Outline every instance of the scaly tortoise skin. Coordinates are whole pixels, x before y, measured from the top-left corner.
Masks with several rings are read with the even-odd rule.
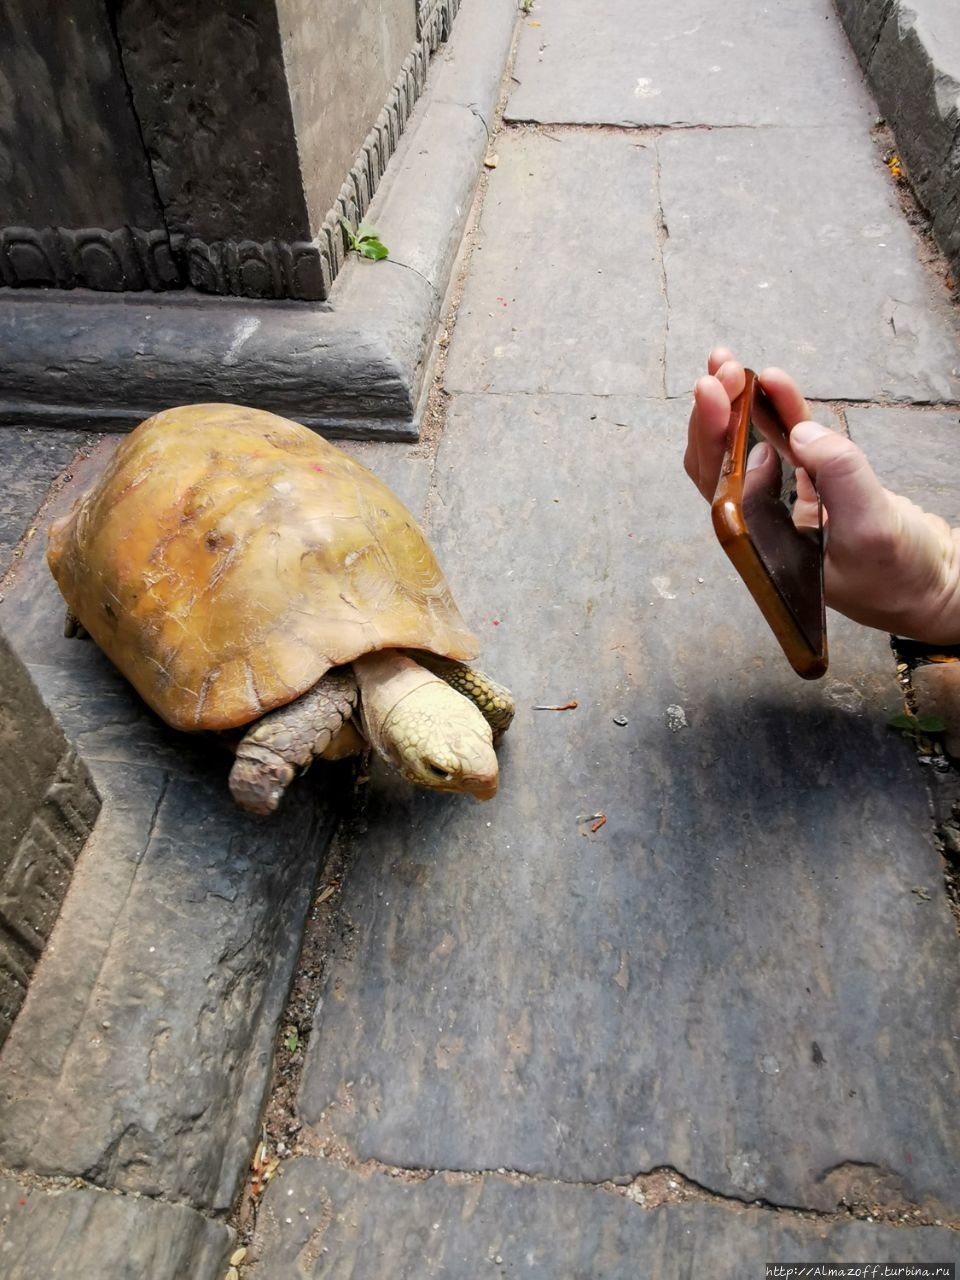
[[[410,780],[435,789],[465,791],[486,799],[497,791],[497,765],[492,746],[510,723],[514,703],[508,692],[466,664],[479,651],[420,527],[394,493],[365,467],[308,429],[272,414],[240,406],[213,404],[170,409],[149,419],[123,440],[96,486],[51,531],[47,559],[71,613],[159,716],[175,728],[188,731],[233,731],[247,726],[230,779],[237,803],[258,813],[272,810],[296,771],[316,755],[335,757],[372,744]]]

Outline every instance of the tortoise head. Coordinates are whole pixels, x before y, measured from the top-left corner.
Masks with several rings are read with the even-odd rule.
[[[498,765],[489,724],[474,704],[441,681],[431,681],[410,693],[397,704],[383,722],[377,746],[408,782],[431,790],[469,794],[480,800],[492,799],[498,788]]]

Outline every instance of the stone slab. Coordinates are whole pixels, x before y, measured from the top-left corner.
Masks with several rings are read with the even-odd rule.
[[[0,1158],[9,1167],[80,1176],[108,1187],[183,1200],[202,1208],[228,1209],[247,1165],[269,1076],[275,1026],[281,1014],[318,863],[332,824],[332,812],[305,788],[296,792],[270,825],[253,821],[233,808],[223,782],[171,777],[148,767],[93,765],[104,803],[100,824],[77,864],[72,891],[0,1058]]]
[[[464,0],[451,39],[438,56],[426,97],[421,99],[366,216],[392,250],[390,260],[376,264],[351,258],[338,276],[327,304],[304,304],[133,294],[109,298],[79,290],[64,298],[25,289],[0,299],[0,342],[6,355],[0,373],[0,425],[51,425],[126,430],[161,407],[206,400],[235,401],[277,411],[332,435],[395,439],[416,439],[433,337],[481,167],[515,22],[514,0]]]
[[[865,452],[882,482],[927,510],[941,516],[955,527],[960,527],[960,410],[920,410],[905,408],[850,406],[844,410],[851,437]]]
[[[0,118],[0,229],[19,227],[161,227],[162,212],[123,72],[116,36],[108,11],[98,0],[83,0],[48,13],[27,0],[8,0],[0,13],[0,99],[4,103]]]
[[[680,470],[687,407],[615,397],[455,397],[437,463],[431,533],[455,594],[484,641],[483,664],[515,690],[521,708],[501,751],[502,793],[484,808],[381,784],[373,790],[343,904],[351,941],[332,959],[310,1042],[299,1106],[308,1124],[358,1155],[405,1168],[516,1171],[569,1181],[623,1179],[664,1164],[722,1195],[835,1209],[856,1165],[897,1202],[959,1205],[955,940],[922,782],[909,749],[884,727],[899,702],[886,638],[831,618],[832,668],[822,683],[796,680],[712,538],[706,509]],[[535,711],[575,698],[576,711]],[[497,485],[489,485],[489,458],[497,458]]]
[[[634,1280],[642,1275],[672,1280],[708,1275],[713,1280],[735,1280],[764,1275],[764,1263],[953,1262],[960,1254],[955,1233],[935,1228],[903,1229],[853,1221],[826,1221],[761,1210],[738,1212],[734,1207],[698,1201],[649,1209],[609,1189],[517,1180],[492,1175],[461,1178],[438,1173],[424,1181],[408,1181],[378,1173],[352,1171],[305,1158],[289,1162],[267,1191],[244,1271],[253,1280],[406,1280],[472,1280],[484,1276],[553,1280],[557,1277],[601,1277],[605,1280]]]
[[[667,237],[663,253],[670,322],[667,343],[667,389],[669,395],[685,395],[703,369],[706,350],[720,340],[733,347],[751,365],[777,364],[790,369],[807,395],[817,399],[896,399],[919,402],[960,399],[960,333],[945,291],[920,265],[915,238],[901,214],[887,170],[856,128],[784,129],[772,130],[683,131],[659,138],[660,188]]]
[[[29,979],[47,940],[69,886],[75,861],[96,819],[101,804],[88,771],[64,737],[22,663],[0,631],[0,788],[6,800],[0,816],[0,1046],[4,1041],[25,996]]]
[[[234,1233],[223,1224],[206,1218],[184,1206],[101,1192],[85,1188],[23,1186],[8,1178],[0,1178],[0,1261],[6,1280],[123,1280],[220,1280]]]
[[[309,241],[320,225],[310,226],[296,131],[280,27],[282,21],[289,30],[298,27],[297,14],[283,14],[274,2],[249,10],[233,1],[196,11],[186,31],[180,0],[127,0],[114,19],[114,40],[124,68],[124,81],[139,127],[142,147],[150,157],[152,180],[164,213],[155,225],[204,240]],[[354,94],[352,113],[337,122],[336,133],[355,132],[362,105]],[[357,59],[356,31],[340,46],[347,62]],[[342,97],[331,92],[331,115],[343,113]],[[347,172],[354,158],[338,158],[339,173]],[[379,107],[372,108],[367,118],[374,119]],[[335,201],[335,190],[323,212]]]
[[[654,395],[661,389],[666,312],[657,239],[656,158],[651,147],[629,136],[567,131],[560,133],[500,134],[497,144],[499,165],[491,174],[473,258],[448,356],[445,379],[448,390],[498,393],[519,391]],[[602,192],[603,216],[590,211],[591,193]]]
[[[506,120],[629,125],[820,125],[859,118],[868,102],[856,61],[837,30],[837,16],[830,0],[818,0],[799,6],[780,0],[760,6],[752,0],[728,0],[720,23],[696,0],[684,0],[666,7],[651,0],[596,0],[587,24],[578,0],[549,0],[522,24],[513,74],[516,84],[506,108]]]
[[[895,130],[898,148],[920,200],[931,215],[934,233],[953,266],[955,277],[960,271],[960,32],[953,0],[867,0],[836,0],[840,16],[881,110]]]
[[[0,579],[4,576],[11,564],[19,541],[28,531],[53,481],[70,463],[76,454],[90,439],[85,433],[12,427],[0,432],[0,473],[5,477],[0,494]]]

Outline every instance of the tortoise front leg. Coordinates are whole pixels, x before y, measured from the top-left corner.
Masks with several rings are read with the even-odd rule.
[[[510,691],[482,672],[466,664],[427,652],[409,650],[410,656],[475,704],[484,716],[491,728],[495,747],[509,727],[515,714],[515,701]]]
[[[275,810],[298,768],[306,766],[313,757],[324,754],[355,711],[358,696],[356,682],[350,667],[331,670],[311,689],[294,701],[264,716],[253,725],[239,743],[229,779],[230,790],[237,804],[249,812],[267,814]]]
[[[88,639],[89,635],[77,616],[68,605],[65,611],[63,634],[65,638],[73,638]]]

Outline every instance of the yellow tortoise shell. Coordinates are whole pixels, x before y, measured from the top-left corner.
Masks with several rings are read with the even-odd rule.
[[[91,636],[155,711],[174,728],[215,731],[243,725],[305,693],[333,666],[349,662],[367,652],[396,647],[419,649],[462,660],[476,657],[477,642],[460,615],[437,562],[417,522],[390,489],[362,465],[308,429],[267,412],[222,403],[174,408],[152,417],[124,439],[96,486],[51,531],[47,559],[65,600]]]

